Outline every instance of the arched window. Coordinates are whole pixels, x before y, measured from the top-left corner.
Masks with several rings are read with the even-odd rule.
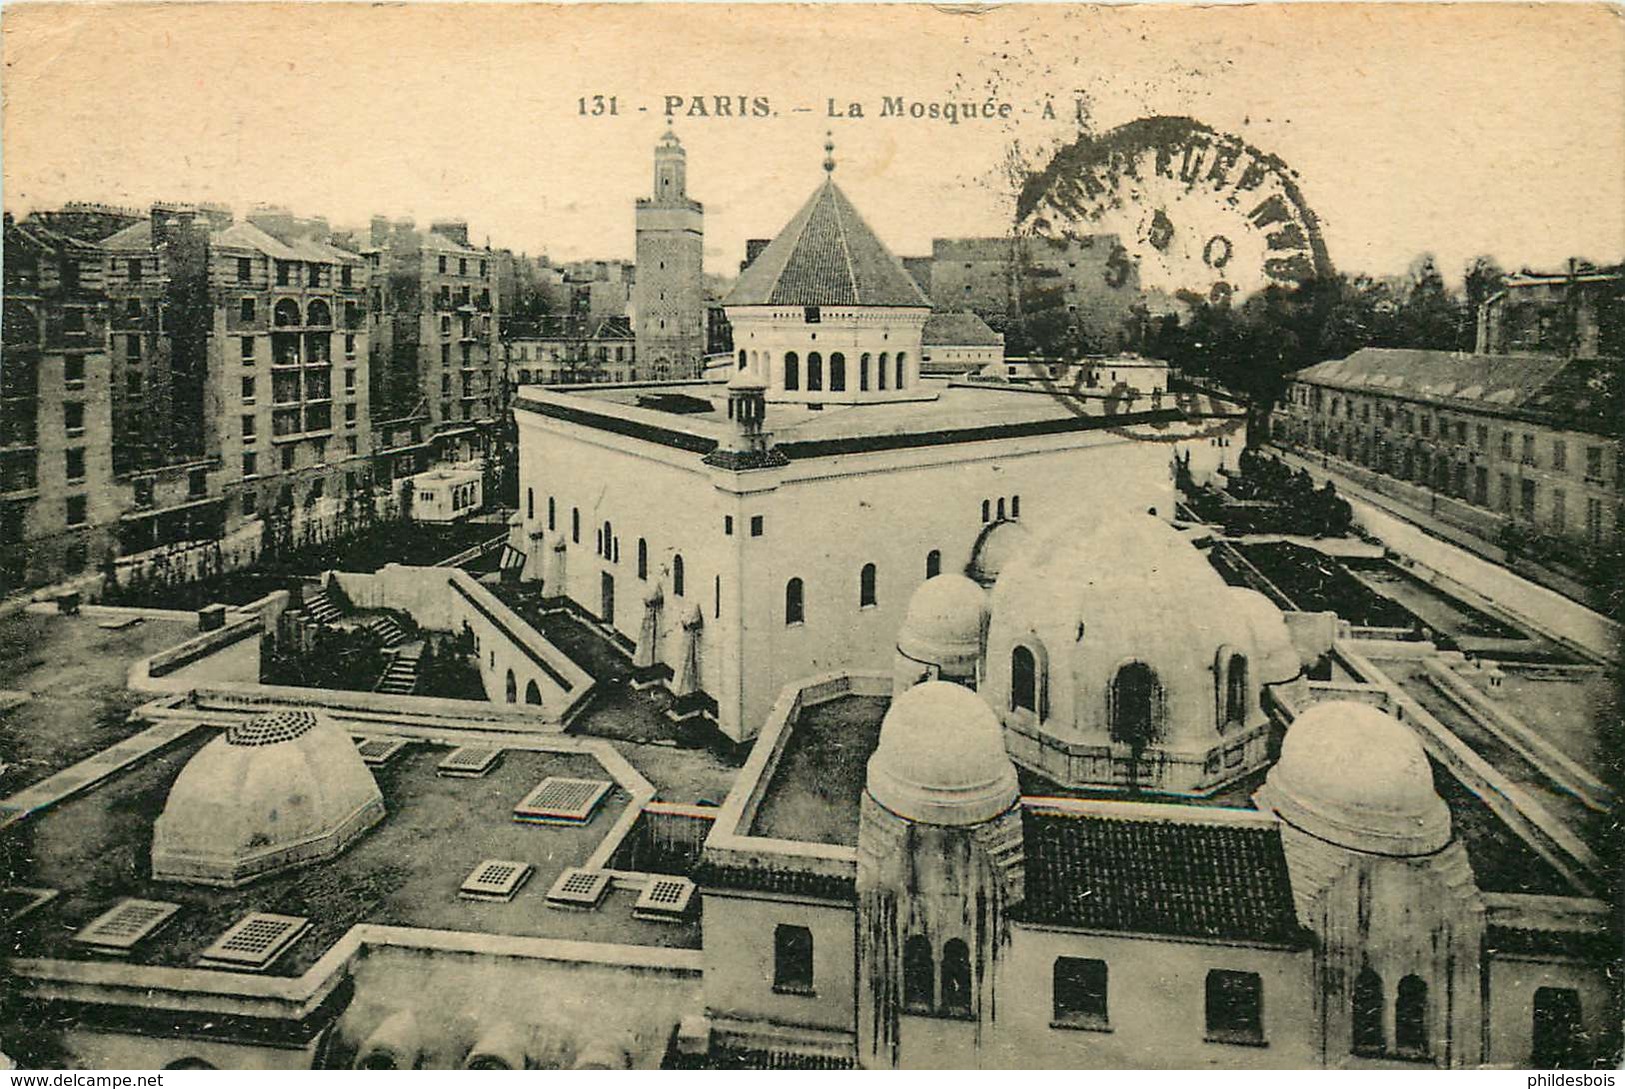
[[[1006,500],[1002,497],[997,500],[997,519],[1003,521],[1006,517]]]
[[[925,1012],[932,1008],[935,991],[934,967],[932,950],[929,939],[916,934],[906,940],[903,951],[903,1002],[906,1009]]]
[[[807,358],[806,390],[811,391],[821,391],[823,387],[823,362],[820,352],[810,352]]]
[[[527,509],[526,520],[534,520],[535,515],[534,494],[533,488],[527,487],[526,493],[527,497]]]
[[[1018,645],[1011,650],[1011,688],[1010,705],[1012,710],[1023,709],[1036,713],[1038,706],[1037,662],[1033,651],[1026,646]]]
[[[556,505],[555,498],[550,496],[547,503],[547,513],[548,529],[551,531],[556,529]]]
[[[576,543],[580,543],[580,515],[579,508],[572,508],[571,519],[572,542]]]
[[[785,354],[783,361],[784,377],[783,388],[788,391],[799,390],[799,359],[797,353],[792,351]]]
[[[1584,1058],[1581,1046],[1582,1032],[1581,1006],[1578,992],[1570,988],[1542,987],[1536,990],[1533,997],[1531,1066],[1544,1069],[1567,1069],[1581,1065]]]
[[[846,388],[846,375],[844,354],[838,352],[831,354],[829,362],[830,371],[829,376],[829,389],[834,392],[843,392]]]
[[[860,356],[859,369],[859,385],[860,391],[868,391],[870,387],[870,377],[871,357],[869,353],[864,353]]]
[[[1396,994],[1394,1018],[1394,1035],[1396,1050],[1416,1055],[1426,1054],[1429,1049],[1427,994],[1427,985],[1420,977],[1413,974],[1405,976],[1399,983]]]
[[[612,551],[613,537],[611,523],[606,520],[603,525],[602,533],[603,539],[603,554],[605,558],[612,558]]]
[[[940,574],[941,568],[941,554],[940,550],[932,550],[927,554],[925,567],[927,580]]]
[[[804,623],[804,588],[803,581],[798,577],[787,581],[785,591],[785,622],[788,625]]]
[[[895,389],[903,389],[905,386],[905,379],[906,353],[900,352],[896,355],[895,366]]]
[[[971,1010],[971,970],[968,946],[962,939],[954,938],[944,944],[941,973],[941,1009],[948,1014],[970,1015]]]
[[[515,675],[511,669],[506,672],[505,685],[505,694],[506,702],[514,704],[517,700],[517,687]]]
[[[876,589],[876,564],[869,563],[864,565],[860,572],[860,607],[874,606],[877,602]]]
[[[278,301],[274,307],[273,316],[273,321],[276,326],[298,326],[302,323],[301,312],[297,301],[285,298]]]
[[[1141,662],[1130,662],[1119,669],[1111,682],[1109,696],[1110,736],[1113,742],[1124,743],[1139,751],[1160,737],[1162,693],[1160,683],[1151,667]]]
[[[648,552],[646,539],[640,538],[637,543],[637,577],[641,580],[647,579],[647,564]]]
[[[1011,497],[1010,506],[1010,517],[1013,519],[1020,519],[1020,495]]]
[[[990,500],[984,499],[981,506],[981,519],[984,524],[990,521]]]
[[[1384,1018],[1384,996],[1382,979],[1371,967],[1365,966],[1355,980],[1352,998],[1352,1050],[1358,1054],[1381,1053],[1385,1047]]]
[[[877,361],[877,372],[878,388],[883,391],[888,388],[888,353],[883,352],[879,354]]]
[[[323,326],[331,324],[331,310],[323,300],[317,299],[310,302],[307,308],[307,317],[306,324],[312,326]]]
[[[674,556],[672,567],[672,583],[674,595],[678,597],[684,596],[684,589],[685,579],[683,558],[679,555]]]
[[[774,989],[809,993],[813,987],[813,938],[810,930],[802,926],[782,924],[776,927],[774,937]]]
[[[188,1057],[177,1060],[166,1065],[163,1069],[174,1070],[212,1070],[217,1069],[214,1065],[200,1058],[194,1057]]]
[[[542,700],[538,685],[533,678],[527,682],[525,693],[525,703],[531,705],[541,705]]]
[[[1248,670],[1247,659],[1242,654],[1231,654],[1226,665],[1224,685],[1224,713],[1221,728],[1245,725],[1247,709]]]
[[[748,360],[747,351],[741,348],[738,353],[738,369],[742,370],[746,369]]]

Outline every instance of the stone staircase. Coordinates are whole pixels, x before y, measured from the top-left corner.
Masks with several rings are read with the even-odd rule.
[[[379,693],[393,695],[411,695],[416,692],[419,678],[418,670],[419,664],[417,650],[412,652],[400,651],[393,654],[388,666],[376,685],[374,690]]]
[[[373,618],[365,624],[366,630],[372,634],[385,650],[392,650],[407,642],[407,637],[394,618],[386,615]]]
[[[342,610],[335,604],[324,590],[307,591],[304,597],[304,611],[317,623],[323,625],[331,624],[342,616]]]

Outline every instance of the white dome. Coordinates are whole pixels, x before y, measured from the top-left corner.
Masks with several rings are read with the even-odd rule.
[[[1293,643],[1281,610],[1263,594],[1250,588],[1232,586],[1229,590],[1233,607],[1244,620],[1251,633],[1258,653],[1254,665],[1259,681],[1264,684],[1279,684],[1294,680],[1303,672],[1303,663]]]
[[[990,524],[981,531],[973,548],[971,559],[966,572],[969,577],[984,586],[993,585],[1009,562],[1032,542],[1032,533],[1019,522],[1000,520]]]
[[[926,580],[912,595],[897,641],[898,650],[913,660],[940,666],[955,666],[966,662],[974,669],[975,660],[980,656],[987,609],[986,594],[976,583],[963,575],[940,574]]]
[[[997,817],[1017,802],[1019,791],[1015,770],[1005,750],[1000,723],[989,707],[971,690],[947,681],[926,681],[895,698],[882,723],[879,743],[868,764],[867,788],[873,800],[899,817],[922,823],[957,826],[980,823]]]
[[[1270,772],[1259,800],[1291,825],[1315,837],[1343,847],[1392,856],[1428,855],[1443,848],[1451,838],[1450,810],[1435,791],[1431,767],[1419,738],[1409,727],[1372,706],[1350,701],[1315,703],[1295,719],[1285,737],[1278,762]]]
[[[172,784],[164,810],[154,825],[152,865],[154,879],[236,887],[268,873],[335,856],[384,816],[384,804],[377,786],[350,737],[323,714],[307,709],[288,709],[234,724],[194,755]]]

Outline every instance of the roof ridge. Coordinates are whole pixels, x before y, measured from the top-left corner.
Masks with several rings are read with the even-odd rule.
[[[842,211],[842,204],[845,199],[844,193],[840,191],[834,182],[832,175],[826,175],[825,188],[831,191],[831,203],[837,226],[836,232],[846,264],[848,276],[853,286],[854,301],[861,305],[863,301],[861,286],[852,258],[851,249],[847,235],[847,223]]]

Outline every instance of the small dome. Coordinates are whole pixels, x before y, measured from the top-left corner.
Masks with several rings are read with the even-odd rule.
[[[1447,806],[1435,791],[1431,766],[1418,737],[1409,727],[1372,706],[1350,701],[1331,701],[1312,705],[1294,720],[1284,739],[1279,760],[1270,773],[1259,799],[1290,825],[1327,842],[1356,850],[1401,857],[1429,854],[1442,849],[1451,839],[1451,819]]]
[[[879,743],[867,766],[867,789],[873,800],[897,816],[922,823],[956,826],[980,823],[998,817],[1018,801],[1019,790],[1015,770],[1005,750],[1000,723],[988,705],[970,689],[947,681],[927,681],[904,692],[893,701],[882,723]]]
[[[973,548],[966,575],[983,586],[990,586],[996,581],[1008,562],[1026,547],[1032,540],[1032,534],[1019,522],[1000,520],[990,524],[982,530]]]
[[[153,878],[220,886],[237,886],[272,872],[338,855],[385,814],[382,796],[350,737],[319,711],[290,708],[236,723],[194,755],[172,785],[163,811],[154,825],[152,860]]]
[[[1303,664],[1293,643],[1281,610],[1259,591],[1243,587],[1230,587],[1228,591],[1236,612],[1244,621],[1251,634],[1259,655],[1255,665],[1259,681],[1264,684],[1280,684],[1296,679],[1303,671]]]
[[[897,641],[897,648],[911,659],[940,666],[975,660],[980,655],[987,610],[986,594],[976,583],[963,575],[941,574],[926,580],[912,595]]]

